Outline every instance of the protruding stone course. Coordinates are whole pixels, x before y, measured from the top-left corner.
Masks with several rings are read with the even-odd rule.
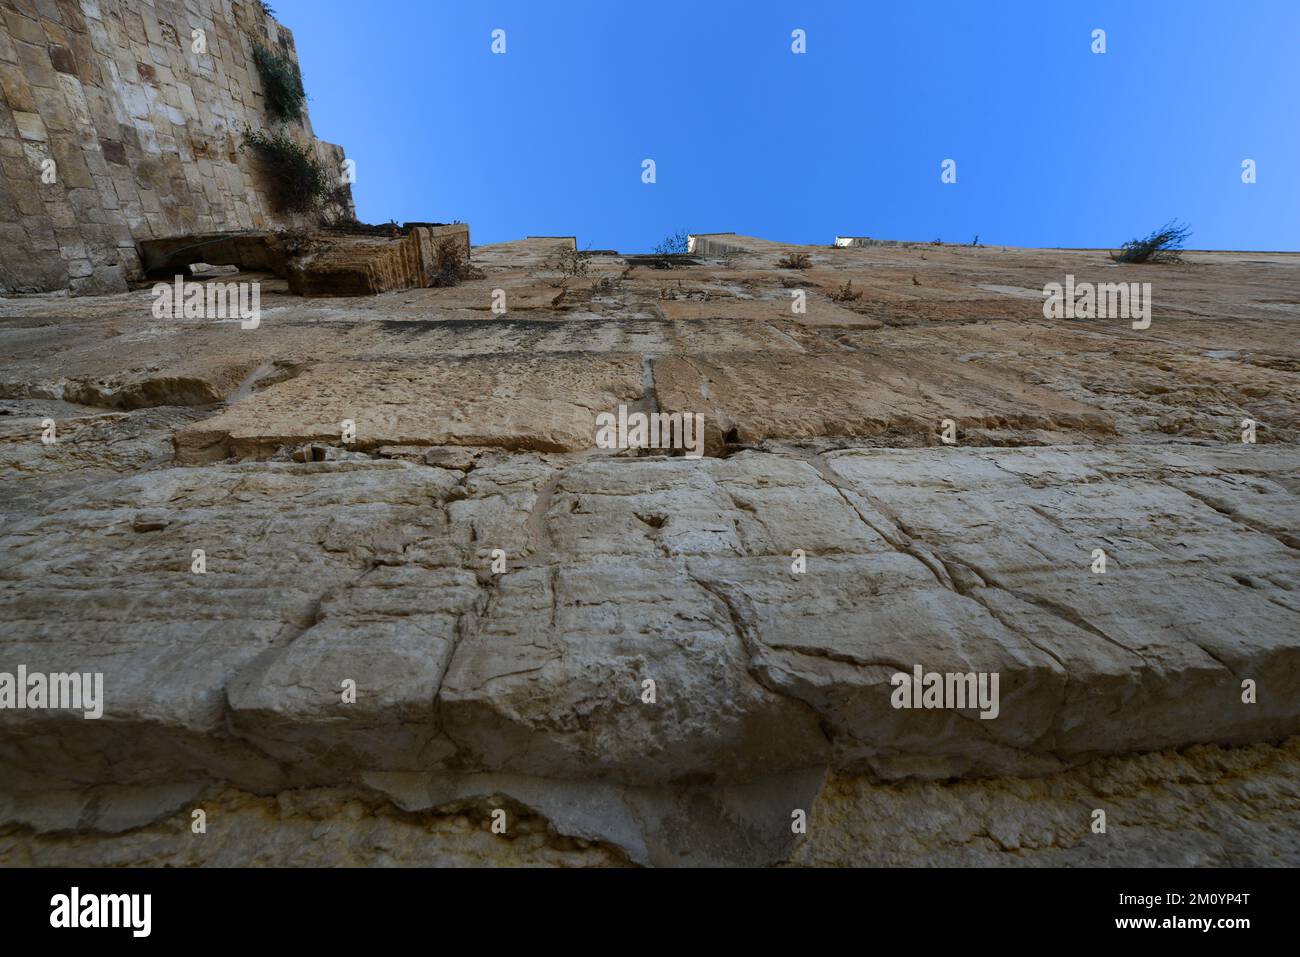
[[[315,368],[267,390],[176,436],[177,459],[188,464],[215,461],[231,457],[268,457],[283,445],[312,441],[338,442],[341,421],[349,418],[356,423],[356,448],[368,449],[386,445],[420,444],[428,446],[458,444],[538,451],[583,451],[594,447],[595,421],[591,409],[612,407],[641,395],[642,369],[631,357],[614,357],[597,362],[575,357],[551,357],[546,361],[520,356],[512,358],[411,363],[341,363]],[[303,409],[314,410],[308,419]]]
[[[429,226],[409,226],[401,238],[385,238],[340,237],[316,254],[294,263],[289,275],[290,291],[306,296],[376,295],[385,292],[437,285],[436,266],[437,244],[449,239],[457,243],[468,260],[470,254],[469,229],[464,225],[433,225]]]
[[[287,280],[289,291],[300,296],[320,297],[368,295],[438,285],[435,269],[438,242],[452,241],[468,260],[470,254],[469,227],[464,224],[407,224],[402,227],[367,227],[356,224],[295,232],[250,232],[204,236],[181,236],[139,243],[144,268],[151,276],[165,280],[196,263],[225,264],[242,270],[271,272]]]
[[[713,427],[715,447],[725,441],[725,432],[734,432],[733,442],[754,443],[769,439],[799,440],[816,437],[908,432],[922,435],[936,427],[935,410],[940,408],[961,428],[1005,428],[1021,431],[1113,433],[1109,418],[1099,411],[1021,381],[1003,370],[936,363],[915,359],[889,361],[860,355],[823,354],[812,356],[730,356],[720,359],[669,356],[653,363],[659,404],[669,411],[702,410]]]
[[[149,719],[181,735],[222,726],[224,705],[234,710],[233,730],[266,752],[294,744],[293,763],[415,770],[457,756],[456,766],[654,785],[683,776],[728,781],[824,763],[891,776],[1038,773],[1100,753],[1276,737],[1300,731],[1300,654],[1294,646],[1300,611],[1289,608],[1284,585],[1300,568],[1294,549],[1170,486],[1167,476],[1232,474],[1232,461],[1186,446],[1176,459],[1144,463],[1143,449],[1131,447],[1062,459],[1052,452],[837,452],[820,471],[804,461],[751,453],[719,462],[593,463],[540,473],[499,496],[491,465],[475,468],[472,487],[457,473],[392,461],[175,469],[106,486],[80,505],[14,528],[2,544],[15,559],[7,582],[8,658],[103,664],[112,696],[107,722]],[[891,711],[888,676],[917,662],[938,669],[1001,673],[1002,713],[991,725]],[[484,533],[507,545],[515,566],[490,583],[475,544]],[[129,563],[138,585],[126,590],[93,573],[87,553]],[[1098,537],[1111,542],[1116,567],[1101,581],[1086,575],[1085,546]],[[816,543],[813,572],[794,578],[782,572],[788,542]],[[1003,501],[1010,528],[986,526],[963,514],[966,501]],[[926,490],[940,455],[958,456],[965,481]],[[351,676],[367,693],[355,709],[334,709],[339,681]],[[1146,490],[1128,514],[1114,512],[1119,487],[1107,472]],[[1257,706],[1240,705],[1240,677],[1253,675],[1267,692]],[[165,543],[207,545],[207,575],[189,575],[189,550]],[[643,713],[637,699],[645,677],[659,685],[660,705]],[[69,720],[67,746],[99,729]],[[355,722],[358,742],[344,749],[344,728]],[[193,628],[196,613],[222,631]],[[81,637],[96,621],[97,645]],[[146,602],[160,588],[174,600]],[[30,772],[58,773],[46,760]]]

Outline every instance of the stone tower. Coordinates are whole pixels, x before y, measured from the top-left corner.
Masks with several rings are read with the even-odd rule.
[[[0,165],[0,294],[68,289],[75,295],[122,291],[142,273],[137,241],[301,224],[302,214],[277,214],[266,181],[251,153],[240,153],[243,129],[276,129],[311,151],[326,170],[341,170],[343,149],[316,139],[305,111],[298,120],[278,122],[268,109],[254,53],[259,45],[297,63],[292,36],[255,0],[0,0]]]

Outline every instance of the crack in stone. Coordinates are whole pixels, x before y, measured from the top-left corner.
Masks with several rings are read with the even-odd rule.
[[[834,489],[865,525],[895,550],[916,560],[929,570],[939,583],[950,590],[957,590],[945,566],[943,576],[924,555],[916,550],[912,542],[878,528],[867,518],[848,494],[848,490],[841,486],[839,478],[833,471],[829,463],[816,454],[800,453],[799,457],[813,468],[822,479]],[[882,509],[882,513],[891,520],[900,531],[904,531],[891,514]],[[860,494],[853,488],[854,494]]]
[[[1210,497],[1180,485],[1173,485],[1181,492],[1194,500],[1203,504],[1236,523],[1259,533],[1265,535],[1291,550],[1300,551],[1300,540],[1290,539],[1290,535],[1281,535],[1259,522],[1248,518],[1215,502]]]
[[[759,686],[783,699],[794,702],[809,711],[816,726],[829,745],[833,745],[833,736],[828,729],[824,717],[811,703],[800,697],[768,683],[755,663],[759,656],[755,646],[762,640],[750,634],[751,625],[747,622],[724,589],[696,575],[685,561],[684,569],[689,578],[699,587],[721,602],[726,611],[747,660],[746,671]]]

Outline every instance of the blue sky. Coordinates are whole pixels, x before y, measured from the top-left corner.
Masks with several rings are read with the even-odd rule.
[[[580,247],[646,251],[671,231],[732,231],[792,242],[827,245],[836,234],[1013,245],[1114,247],[1175,217],[1191,224],[1193,248],[1300,250],[1300,0],[1146,0],[1142,2],[837,0],[833,2],[568,0],[517,2],[415,0],[272,0],[279,19],[294,31],[317,135],[342,145],[357,164],[356,197],[360,219],[468,222],[476,245],[538,234],[577,235]],[[791,30],[806,30],[807,53],[791,53]],[[506,54],[491,53],[491,31],[506,30]],[[1242,160],[1256,160],[1257,183],[1241,183]],[[941,162],[957,163],[957,183],[941,184]],[[1107,52],[1092,54],[1092,30],[1105,29]],[[640,181],[645,158],[656,160],[656,184]]]

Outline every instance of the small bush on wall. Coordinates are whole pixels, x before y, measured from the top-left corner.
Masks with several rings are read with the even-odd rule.
[[[247,129],[244,134],[241,152],[251,148],[275,186],[270,197],[279,212],[305,212],[318,208],[335,189],[334,179],[309,148],[295,142],[283,132],[271,133]]]
[[[301,118],[306,96],[300,72],[295,62],[285,53],[273,50],[258,42],[254,42],[253,55],[263,86],[266,105],[269,113],[275,118],[286,121],[296,121]]]
[[[1181,255],[1186,239],[1192,234],[1189,226],[1172,221],[1143,238],[1134,239],[1125,243],[1118,254],[1112,254],[1112,259],[1121,263],[1179,263],[1183,261]]]
[[[433,283],[435,287],[457,286],[462,280],[483,278],[485,274],[471,264],[468,252],[460,240],[454,237],[444,237],[434,248],[434,269],[435,277]]]

